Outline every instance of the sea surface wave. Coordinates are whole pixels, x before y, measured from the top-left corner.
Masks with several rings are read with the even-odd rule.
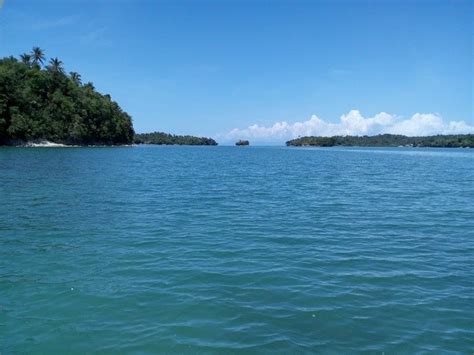
[[[0,353],[87,353],[93,351],[109,353],[271,353],[351,353],[355,352],[394,353],[471,353],[474,349],[473,265],[474,239],[474,151],[464,149],[384,148],[186,147],[143,147],[117,148],[0,148]]]

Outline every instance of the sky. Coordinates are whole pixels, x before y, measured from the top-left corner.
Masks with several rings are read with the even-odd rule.
[[[416,0],[394,1],[335,0],[331,1],[201,0],[95,0],[0,0],[0,57],[29,52],[34,45],[43,48],[47,57],[59,57],[65,64],[66,70],[79,72],[85,82],[92,81],[98,91],[109,94],[133,117],[135,130],[139,132],[159,131],[213,137],[223,144],[246,138],[257,143],[279,143],[298,136],[315,135],[396,133],[410,135],[425,135],[441,133],[474,133],[473,37],[474,1],[470,0]]]

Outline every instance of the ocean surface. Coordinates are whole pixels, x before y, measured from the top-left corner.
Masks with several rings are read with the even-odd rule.
[[[474,350],[474,149],[401,149],[248,147],[147,147],[113,148],[0,148],[0,354],[24,353],[266,353],[449,353],[472,354]]]

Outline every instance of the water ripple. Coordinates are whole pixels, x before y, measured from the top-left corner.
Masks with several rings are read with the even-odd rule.
[[[293,149],[269,147],[242,149],[231,147],[142,147],[131,149],[0,149],[0,353],[88,353],[92,351],[111,353],[354,353],[471,353],[474,348],[474,263],[474,151],[451,149],[363,149],[345,148]]]

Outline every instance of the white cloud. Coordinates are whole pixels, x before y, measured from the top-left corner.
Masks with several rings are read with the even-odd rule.
[[[237,139],[248,139],[256,141],[267,142],[286,140],[303,136],[319,136],[350,135],[358,136],[367,135],[373,135],[385,133],[398,134],[410,136],[421,136],[439,134],[453,134],[474,133],[474,126],[470,125],[463,121],[456,121],[444,122],[442,118],[437,114],[430,113],[426,114],[416,113],[411,118],[405,119],[401,117],[383,112],[379,113],[372,117],[365,118],[358,110],[352,110],[348,113],[341,116],[339,122],[333,123],[324,120],[315,115],[308,120],[302,122],[288,123],[284,121],[276,123],[268,127],[255,124],[243,129],[234,129],[227,133],[219,136],[224,141],[231,141]]]

